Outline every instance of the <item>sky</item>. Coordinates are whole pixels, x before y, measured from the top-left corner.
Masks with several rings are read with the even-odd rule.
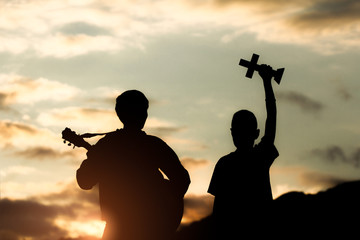
[[[173,148],[190,174],[192,182],[185,199],[184,224],[194,221],[210,214],[213,200],[207,190],[214,166],[219,158],[235,150],[230,133],[230,124],[233,113],[241,109],[248,109],[256,114],[261,136],[264,132],[266,114],[263,87],[257,72],[252,79],[245,78],[246,69],[238,65],[240,58],[250,59],[253,53],[260,55],[259,63],[270,64],[274,69],[286,68],[280,85],[273,84],[277,100],[278,116],[276,146],[280,154],[271,168],[271,181],[274,198],[288,191],[317,192],[342,182],[360,179],[360,113],[357,109],[360,98],[359,68],[360,46],[360,3],[355,0],[177,0],[170,1],[158,0],[101,0],[0,0],[0,190],[1,198],[0,239],[77,239],[82,236],[100,237],[103,227],[98,206],[97,190],[83,191],[76,184],[75,173],[87,151],[62,144],[61,132],[67,126],[79,133],[111,131],[122,127],[114,111],[115,98],[125,90],[138,89],[150,99],[149,117],[144,129],[149,134],[159,136]],[[242,194],[240,189],[233,194]]]

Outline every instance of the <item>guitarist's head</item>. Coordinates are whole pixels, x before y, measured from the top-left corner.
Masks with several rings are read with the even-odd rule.
[[[124,124],[124,128],[129,129],[136,130],[140,130],[143,128],[148,115],[147,110],[149,106],[148,100],[143,93],[137,90],[130,90],[126,91],[117,97],[115,109],[120,121]]]

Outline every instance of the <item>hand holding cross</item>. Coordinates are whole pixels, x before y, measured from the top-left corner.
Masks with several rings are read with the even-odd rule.
[[[253,54],[251,60],[249,61],[242,59],[240,60],[239,65],[244,67],[248,68],[247,72],[246,73],[246,77],[251,78],[252,78],[254,71],[259,71],[260,65],[257,64],[259,57],[259,55],[255,54]],[[276,81],[279,85],[284,71],[284,68],[279,68],[281,69],[273,70],[272,76],[273,75],[275,81]]]

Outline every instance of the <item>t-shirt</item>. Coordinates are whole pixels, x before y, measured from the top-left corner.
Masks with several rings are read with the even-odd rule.
[[[239,150],[239,149],[221,158],[216,164],[208,190],[209,193],[215,196],[215,201],[218,201],[217,205],[226,205],[230,208],[241,205],[243,205],[238,203],[254,204],[255,202],[272,201],[272,194],[269,175],[269,169],[273,162],[279,155],[277,150],[273,143],[269,143],[264,137],[260,143],[247,152]]]
[[[161,208],[160,203],[165,201],[164,195],[174,195],[176,198],[184,196],[190,182],[189,176],[186,170],[181,164],[175,152],[163,141],[157,137],[148,135],[144,132],[140,131],[134,133],[123,130],[119,130],[113,133],[108,134],[89,150],[87,155],[88,159],[83,162],[77,173],[77,179],[80,187],[84,189],[91,189],[95,184],[99,183],[99,195],[102,214],[104,219],[109,222],[119,222],[119,225],[128,230],[135,227],[142,227],[152,225],[148,222],[155,223],[161,221],[157,208]],[[169,178],[169,181],[165,181],[163,176],[159,169]]]

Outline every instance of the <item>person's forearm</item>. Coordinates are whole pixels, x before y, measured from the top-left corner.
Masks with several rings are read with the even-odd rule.
[[[265,128],[265,135],[268,140],[274,143],[276,131],[276,118],[277,112],[276,105],[276,101],[272,86],[270,81],[264,81],[265,96],[266,106],[267,116]]]

